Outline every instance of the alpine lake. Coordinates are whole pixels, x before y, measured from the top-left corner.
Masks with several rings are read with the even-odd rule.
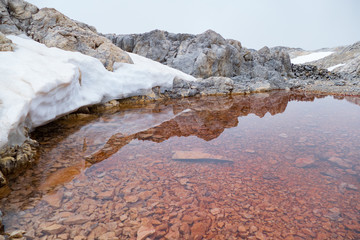
[[[246,95],[197,97],[174,100],[166,100],[144,104],[123,104],[95,113],[77,113],[38,128],[30,136],[40,143],[38,156],[34,164],[14,178],[0,200],[5,233],[21,230],[25,239],[152,239],[354,239],[360,239],[360,97],[352,96],[339,97],[287,91],[272,92]]]

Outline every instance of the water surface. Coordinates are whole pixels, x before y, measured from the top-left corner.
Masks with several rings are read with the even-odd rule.
[[[4,214],[5,232],[20,229],[25,230],[27,237],[37,239],[146,239],[233,239],[360,239],[360,233],[360,97],[337,98],[310,94],[287,92],[273,92],[242,96],[193,98],[155,103],[133,108],[124,107],[93,115],[82,114],[76,118],[60,120],[37,129],[32,136],[41,143],[40,155],[36,164],[16,179],[10,186],[10,194],[1,198],[1,208]],[[220,161],[210,161],[206,159],[173,161],[174,154],[185,151],[195,157],[204,154]]]

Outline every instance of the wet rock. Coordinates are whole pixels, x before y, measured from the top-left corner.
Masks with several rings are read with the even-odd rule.
[[[116,233],[114,232],[108,232],[104,234],[103,234],[97,238],[100,240],[110,240],[114,239],[112,240],[119,239],[116,237]]]
[[[109,200],[113,198],[114,196],[114,189],[112,190],[106,191],[104,192],[100,192],[97,196],[97,198],[102,199]]]
[[[343,193],[344,193],[346,189],[349,190],[358,191],[358,189],[355,185],[343,182],[341,183],[340,183],[339,187],[339,191]]]
[[[218,215],[221,211],[219,208],[214,208],[210,210],[211,214],[214,215]]]
[[[248,153],[256,153],[256,151],[252,149],[246,149],[245,152]]]
[[[247,228],[245,226],[241,225],[237,227],[239,228],[237,229],[240,233],[244,233],[247,232]]]
[[[258,229],[255,225],[251,225],[249,229],[250,233],[254,233],[258,231]]]
[[[329,209],[329,213],[324,216],[332,220],[336,221],[340,218],[340,214],[341,214],[339,209],[334,207],[334,208]]]
[[[97,239],[104,234],[108,233],[107,232],[107,229],[101,226],[98,226],[94,228],[91,232],[88,237],[88,239]]]
[[[47,234],[49,234],[53,235],[62,233],[66,229],[65,226],[58,224],[54,224],[47,227],[44,227],[41,231]]]
[[[351,168],[351,164],[350,164],[344,160],[340,158],[336,157],[332,156],[334,157],[330,157],[328,160],[328,161],[337,165],[342,168]]]
[[[265,172],[262,176],[264,179],[269,180],[276,180],[280,178],[273,173],[269,172]]]
[[[51,206],[55,208],[59,208],[61,205],[61,204],[63,197],[63,193],[61,192],[57,192],[57,193],[44,196],[43,199],[46,202]]]
[[[214,155],[207,153],[199,151],[175,151],[172,157],[172,159],[176,161],[193,162],[201,162],[220,163],[233,163],[233,161],[224,159],[224,157],[219,155]]]
[[[289,136],[285,133],[281,133],[280,135],[279,133],[279,137],[286,138]]]
[[[23,236],[26,232],[27,231],[20,230],[16,230],[12,232],[9,234],[9,239],[15,239],[22,238]]]
[[[124,198],[127,203],[136,203],[139,199],[139,197],[135,195],[128,195],[130,196],[125,196]]]
[[[328,176],[335,178],[339,177],[340,175],[338,172],[332,169],[326,169],[326,170],[319,172],[323,175]]]
[[[68,225],[76,225],[83,224],[89,221],[89,218],[82,215],[76,215],[74,216],[69,217],[65,219],[64,218],[63,224]]]
[[[200,222],[195,222],[191,228],[191,237],[194,239],[202,239],[206,232],[208,227],[206,223]]]
[[[297,158],[295,161],[295,166],[299,168],[308,168],[314,166],[315,161],[314,157],[304,157],[302,158]]]
[[[143,240],[155,233],[156,230],[152,227],[154,226],[148,225],[144,225],[146,226],[142,226],[138,229],[137,234],[137,240]]]
[[[255,235],[256,239],[262,240],[265,240],[266,238],[262,232],[258,231],[258,233],[257,231]]]

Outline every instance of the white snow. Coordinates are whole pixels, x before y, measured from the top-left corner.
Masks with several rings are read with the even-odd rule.
[[[345,65],[346,64],[343,63],[339,64],[332,66],[326,69],[329,71],[333,71],[335,68],[340,67]]]
[[[12,144],[21,144],[25,138],[22,133],[23,126],[31,129],[46,123],[60,116],[73,111],[83,106],[104,102],[113,99],[118,99],[136,95],[155,86],[171,87],[174,77],[178,77],[188,80],[196,80],[195,78],[182,72],[145,58],[134,54],[130,54],[134,64],[116,63],[114,72],[107,71],[98,59],[75,52],[66,51],[56,48],[49,48],[26,37],[8,36],[17,46],[14,52],[0,52],[0,148],[8,142]]]
[[[309,62],[315,61],[323,58],[328,56],[332,54],[334,52],[313,52],[315,53],[306,54],[308,55],[299,56],[295,58],[291,59],[291,63],[296,64],[303,64]]]

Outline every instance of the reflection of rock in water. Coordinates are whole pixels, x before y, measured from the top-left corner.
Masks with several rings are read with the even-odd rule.
[[[346,96],[344,97],[347,101],[360,106],[360,97],[350,96]]]
[[[284,112],[289,101],[312,101],[316,98],[320,98],[325,96],[311,94],[279,91],[275,92],[247,95],[229,96],[225,97],[211,96],[199,98],[188,98],[176,100],[171,100],[154,104],[149,104],[140,109],[137,107],[133,109],[129,108],[116,112],[112,111],[110,116],[107,112],[94,114],[81,114],[77,116],[60,120],[40,128],[33,133],[33,137],[42,144],[41,153],[50,152],[53,147],[57,152],[58,160],[54,160],[45,166],[37,166],[45,170],[40,173],[43,180],[50,180],[41,185],[42,190],[52,188],[70,181],[84,169],[90,165],[104,160],[110,157],[133,140],[140,140],[158,142],[162,142],[174,136],[196,136],[207,141],[217,138],[227,128],[232,128],[238,126],[238,117],[254,114],[263,118],[267,112],[273,115]],[[140,118],[146,115],[146,122],[150,118],[156,119],[160,115],[168,116],[171,109],[175,116],[143,131],[136,131],[130,134],[123,134],[119,125],[129,126],[134,123],[134,118]],[[64,174],[65,178],[60,181],[52,181],[55,175]],[[134,111],[137,115],[128,118]],[[61,167],[52,167],[52,165],[61,165]],[[75,171],[66,171],[66,169],[75,169]],[[87,163],[81,163],[85,159]]]
[[[149,140],[155,142],[161,142],[175,136],[179,137],[196,136],[207,141],[213,140],[220,136],[225,129],[238,126],[238,117],[246,116],[250,114],[254,114],[262,118],[268,113],[272,115],[283,113],[285,110],[289,101],[314,101],[315,98],[320,98],[325,96],[319,95],[309,94],[279,91],[274,92],[246,95],[238,95],[227,97],[212,96],[199,98],[191,98],[181,99],[174,102],[170,102],[176,115],[173,119],[164,122],[154,127],[138,133],[115,140],[114,136],[109,139],[106,145],[107,147],[100,150],[87,157],[88,162],[95,163],[101,161],[109,157],[133,139],[144,140]]]

